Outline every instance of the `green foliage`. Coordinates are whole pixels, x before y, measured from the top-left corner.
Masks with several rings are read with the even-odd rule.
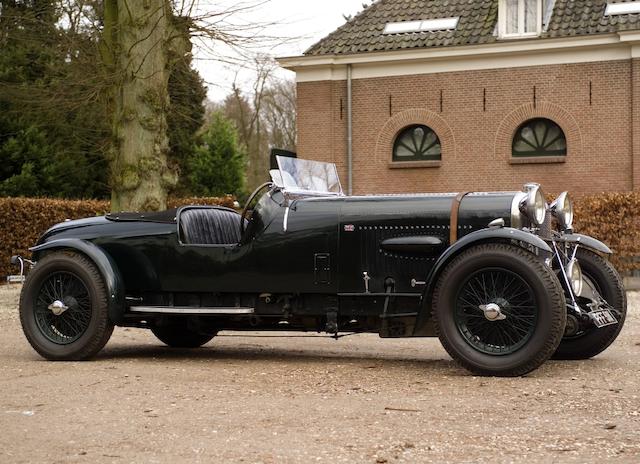
[[[64,198],[108,198],[110,194],[109,181],[109,148],[111,125],[105,96],[114,79],[102,66],[99,44],[104,11],[103,1],[18,0],[0,1],[0,195],[23,196],[42,196]],[[191,68],[190,53],[181,53],[171,69],[169,86],[170,102],[168,129],[170,148],[169,159],[176,171],[187,172],[186,161],[194,152],[197,131],[202,127],[204,111],[202,103],[207,91],[196,71]]]
[[[46,143],[46,138],[43,133],[34,127],[30,127],[25,130],[21,130],[14,136],[7,139],[4,144],[0,145],[0,157],[3,161],[0,171],[4,180],[0,181],[0,196],[42,196],[42,185],[36,173],[40,171],[40,159],[51,158],[51,152]]]
[[[96,96],[98,73],[95,67],[95,48],[89,33],[62,29],[58,26],[60,18],[59,2],[48,0],[3,3],[0,26],[0,195],[70,197],[104,197],[108,195],[106,162],[102,153],[108,127],[102,102]]]
[[[96,166],[92,166],[90,157],[78,157],[50,142],[46,132],[34,126],[30,126],[5,140],[0,147],[0,159],[4,161],[0,167],[0,196],[13,196],[42,197],[47,196],[64,198],[93,197],[100,190],[99,177],[94,171]],[[98,159],[97,165],[104,171],[104,160]]]
[[[180,172],[184,174],[187,170],[186,161],[193,155],[197,141],[196,133],[203,127],[205,110],[203,102],[206,97],[206,89],[197,71],[191,68],[191,57],[188,53],[174,64],[169,79],[170,110],[167,116],[169,143],[170,147],[169,162]],[[178,190],[185,190],[184,182],[182,182]]]
[[[219,196],[227,194],[232,194],[238,196],[242,195],[244,187],[244,175],[246,160],[245,151],[239,146],[237,131],[232,122],[224,116],[222,112],[218,111],[212,115],[210,124],[202,136],[202,144],[196,147],[194,152],[187,160],[187,177],[188,189],[196,195],[207,196]]]

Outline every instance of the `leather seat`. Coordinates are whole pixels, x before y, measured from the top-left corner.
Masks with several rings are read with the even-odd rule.
[[[233,210],[225,208],[190,208],[183,210],[180,214],[180,230],[183,243],[188,244],[234,244],[240,242],[240,226],[241,216]]]

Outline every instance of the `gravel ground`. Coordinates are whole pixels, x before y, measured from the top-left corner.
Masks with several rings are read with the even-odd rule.
[[[271,335],[224,333],[199,350],[170,350],[144,330],[118,329],[96,361],[78,363],[54,363],[41,360],[24,339],[17,315],[18,287],[0,286],[0,322],[4,334],[0,341],[0,462],[169,462],[259,462],[263,463],[356,462],[370,463],[421,462],[640,462],[640,366],[640,293],[630,293],[630,316],[618,342],[597,358],[582,362],[549,362],[529,376],[511,379],[473,377],[453,363],[435,339],[380,340],[376,335],[359,335],[335,341],[321,336],[284,338]]]

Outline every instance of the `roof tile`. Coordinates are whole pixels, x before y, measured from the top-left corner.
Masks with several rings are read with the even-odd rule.
[[[342,26],[309,48],[304,54],[309,55],[326,55],[360,53],[379,51],[494,43],[499,40],[494,34],[498,13],[498,0],[378,0]],[[551,38],[615,32],[640,29],[640,15],[636,14],[605,17],[604,12],[608,0],[555,0],[553,11],[546,28],[541,37]],[[444,18],[460,16],[456,30],[398,34],[392,35],[383,33],[386,24],[390,22],[409,21]]]

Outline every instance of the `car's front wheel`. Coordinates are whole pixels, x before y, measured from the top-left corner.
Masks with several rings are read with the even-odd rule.
[[[539,367],[555,352],[564,332],[566,321],[566,310],[564,292],[555,274],[536,256],[522,248],[505,244],[488,244],[474,247],[463,252],[449,264],[437,282],[433,298],[433,312],[439,337],[446,351],[470,371],[480,375],[513,376],[523,375]]]
[[[152,333],[161,341],[170,347],[177,348],[197,348],[207,343],[215,337],[216,333],[205,333],[198,330],[189,324],[189,319],[184,317],[180,318],[178,317],[165,324],[153,326],[151,329]]]
[[[580,329],[578,323],[568,325],[572,327],[577,327],[577,330],[566,333],[553,357],[557,359],[573,360],[590,358],[600,353],[610,346],[620,333],[625,321],[627,309],[626,294],[621,277],[611,263],[604,258],[588,250],[578,249],[576,255],[584,276],[592,283],[602,298],[617,311],[618,323],[600,328],[594,326],[587,329]],[[584,308],[589,301],[582,301],[578,297],[578,302]]]
[[[20,302],[20,319],[25,336],[33,348],[43,357],[50,360],[85,360],[91,358],[101,350],[110,338],[114,327],[108,316],[107,290],[101,275],[93,263],[83,255],[74,252],[60,251],[51,253],[42,258],[28,275],[22,290]]]

